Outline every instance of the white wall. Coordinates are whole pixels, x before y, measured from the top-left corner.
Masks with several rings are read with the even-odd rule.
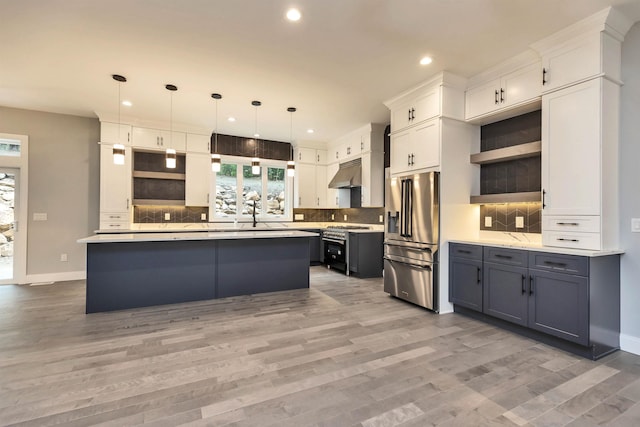
[[[640,54],[640,23],[636,23],[627,34],[623,43],[622,60],[622,79],[624,83],[621,93],[620,169],[620,243],[625,252],[621,259],[621,349],[640,355],[640,233],[631,233],[631,218],[640,218],[640,169],[638,165],[640,161]]]
[[[0,107],[0,132],[29,135],[29,159],[27,277],[28,281],[63,280],[84,277],[86,258],[84,245],[76,243],[77,239],[90,235],[98,226],[99,190],[99,119]],[[47,213],[49,220],[34,222],[32,215],[36,213]],[[61,253],[68,254],[68,262],[60,262]]]

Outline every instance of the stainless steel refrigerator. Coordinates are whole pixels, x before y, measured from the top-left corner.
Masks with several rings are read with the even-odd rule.
[[[434,172],[422,173],[386,178],[385,209],[384,276],[384,290],[392,295],[434,311],[438,311],[437,291],[439,235],[439,172]]]

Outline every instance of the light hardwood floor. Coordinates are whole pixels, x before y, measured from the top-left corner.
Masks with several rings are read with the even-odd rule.
[[[318,267],[311,268],[311,289],[88,315],[84,315],[84,281],[34,287],[0,286],[0,425],[69,426],[149,424],[163,426],[187,425],[236,426],[451,426],[511,425],[552,426],[640,426],[640,357],[619,351],[595,363],[457,314],[437,315],[384,294],[381,279],[358,280]]]

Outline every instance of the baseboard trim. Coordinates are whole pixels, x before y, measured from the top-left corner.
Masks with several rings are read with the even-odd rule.
[[[621,350],[638,355],[640,355],[640,338],[638,337],[625,334],[620,334],[620,346]]]
[[[25,284],[28,284],[44,282],[56,282],[78,280],[86,280],[86,271],[72,271],[70,272],[51,273],[39,274],[28,274],[25,279]]]

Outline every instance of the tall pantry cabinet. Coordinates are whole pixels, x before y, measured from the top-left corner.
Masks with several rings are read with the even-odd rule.
[[[542,57],[543,74],[542,79],[542,170],[543,208],[542,239],[544,245],[569,248],[599,250],[618,249],[618,141],[621,65],[621,43],[631,24],[614,9],[606,10],[533,45]]]

